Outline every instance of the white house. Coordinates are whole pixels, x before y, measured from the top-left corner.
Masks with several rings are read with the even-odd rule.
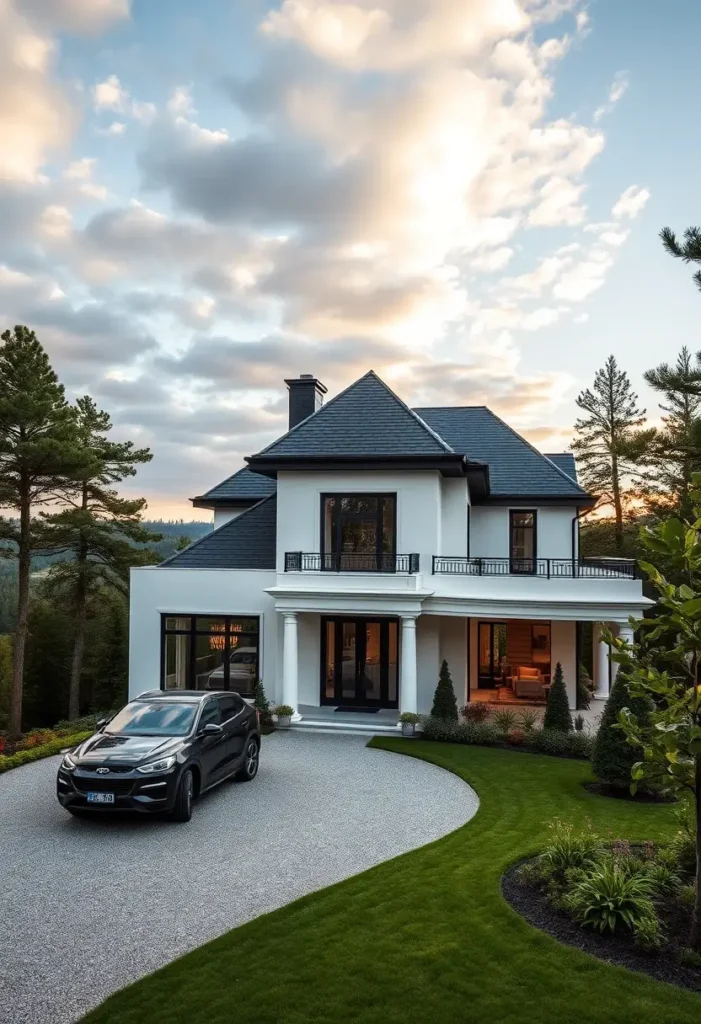
[[[260,678],[270,699],[293,706],[296,720],[312,722],[335,708],[429,711],[442,658],[448,661],[459,704],[497,696],[516,702],[545,697],[555,663],[561,662],[571,703],[575,707],[581,623],[594,623],[597,697],[606,699],[611,675],[606,646],[597,640],[601,622],[626,635],[628,618],[648,605],[632,561],[579,558],[578,519],[595,501],[578,484],[572,455],[543,455],[485,407],[409,408],[371,371],[324,405],[325,387],[309,374],[289,381],[289,432],[246,461],[248,465],[192,503],[214,510],[215,530],[157,567],[134,568],[131,581],[130,694],[154,688],[232,688],[249,697]]]

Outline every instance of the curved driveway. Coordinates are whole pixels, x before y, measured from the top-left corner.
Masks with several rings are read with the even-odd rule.
[[[251,784],[223,783],[196,805],[192,821],[181,825],[139,817],[95,820],[73,819],[57,803],[54,792],[56,757],[0,775],[0,1020],[21,1024],[69,1024],[115,990],[241,923],[452,831],[475,814],[479,802],[471,789],[454,775],[425,762],[365,747],[367,737],[293,732],[265,737],[258,778]]]

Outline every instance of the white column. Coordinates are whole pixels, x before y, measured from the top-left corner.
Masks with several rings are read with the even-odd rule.
[[[399,702],[401,711],[416,713],[418,703],[416,629],[416,616],[401,616],[401,665]]]
[[[298,711],[298,636],[297,613],[293,612],[283,612],[284,623],[283,644],[283,696],[282,703],[290,706],[295,710],[291,720],[298,722],[301,718]]]
[[[600,700],[607,700],[609,695],[609,648],[603,640],[601,635],[602,631],[602,624],[597,623],[594,627],[593,637],[594,643],[594,659],[596,689],[594,695],[595,699]]]

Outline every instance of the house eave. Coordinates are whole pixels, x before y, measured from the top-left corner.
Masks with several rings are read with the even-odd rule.
[[[488,495],[472,502],[476,505],[504,506],[519,505],[548,506],[561,506],[566,505],[581,508],[592,508],[598,499],[583,492],[581,495],[541,495],[523,494],[501,495]]]
[[[260,474],[274,478],[281,471],[306,471],[321,472],[351,470],[355,471],[374,470],[388,471],[393,470],[438,470],[443,476],[464,477],[469,466],[462,455],[445,454],[447,455],[371,456],[265,456],[261,455],[245,457],[250,469]]]

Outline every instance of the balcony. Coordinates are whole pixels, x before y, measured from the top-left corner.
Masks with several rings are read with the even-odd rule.
[[[565,579],[593,578],[600,579],[638,579],[636,560],[603,557],[574,559],[552,558],[520,559],[480,557],[456,557],[434,556],[432,569],[433,575],[530,577]]]
[[[374,573],[416,575],[419,571],[420,558],[418,553],[405,554],[387,553],[327,553],[285,552],[285,572]]]

